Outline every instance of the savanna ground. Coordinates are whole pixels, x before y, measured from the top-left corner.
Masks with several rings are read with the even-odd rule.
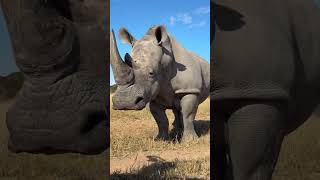
[[[105,152],[99,155],[87,156],[76,154],[46,155],[37,155],[25,153],[17,154],[9,152],[7,148],[7,141],[8,133],[5,122],[5,114],[8,108],[15,99],[9,99],[11,100],[0,101],[0,180],[101,180],[106,179],[109,166],[107,156],[108,152]]]
[[[199,139],[192,141],[188,141],[180,143],[175,143],[172,141],[154,141],[153,137],[157,131],[156,123],[151,114],[146,108],[140,111],[117,111],[110,109],[111,142],[110,157],[110,169],[112,174],[112,178],[117,179],[209,179],[210,175],[210,134],[209,130],[210,118],[210,101],[208,99],[200,105],[196,117],[195,126],[197,133],[201,135]],[[167,109],[167,113],[171,128],[174,117],[172,111]]]
[[[316,113],[303,125],[294,132],[287,136],[282,146],[281,152],[274,176],[274,180],[320,180],[320,115],[320,109],[318,108]]]
[[[210,155],[209,148],[209,124],[210,111],[209,100],[200,105],[195,124],[198,132],[202,131],[202,136],[197,140],[193,142],[182,143],[154,142],[152,138],[157,129],[156,124],[151,115],[146,109],[139,111],[117,111],[111,110],[111,148],[110,152],[111,168],[112,177],[126,179],[153,179],[157,178],[170,179],[209,179],[210,173],[209,169],[210,165],[209,159]],[[320,179],[320,115],[313,115],[306,123],[285,138],[275,172],[273,176],[273,180],[316,180]],[[169,120],[171,124],[174,117],[172,113],[168,110]]]
[[[154,131],[156,131],[156,125],[150,114],[147,110],[137,111],[115,111],[111,110],[111,163],[112,179],[142,179],[147,176],[153,179],[161,178],[166,179],[208,179],[210,174],[209,169],[209,132],[208,128],[209,120],[209,102],[207,101],[200,106],[196,120],[196,126],[199,132],[201,128],[202,137],[198,140],[192,142],[177,144],[162,142],[154,142],[152,139]],[[5,123],[5,113],[14,99],[4,100],[0,100],[0,180],[93,180],[101,180],[106,179],[108,170],[109,169],[107,156],[108,152],[94,156],[85,156],[77,154],[47,155],[35,155],[26,153],[16,154],[9,152],[7,148],[7,142],[8,132]],[[315,115],[295,132],[291,134],[285,139],[276,169],[273,180],[320,180],[320,116]],[[173,115],[168,112],[171,123],[173,119]]]

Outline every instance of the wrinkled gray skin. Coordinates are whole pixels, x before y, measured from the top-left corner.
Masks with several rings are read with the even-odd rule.
[[[15,102],[8,111],[6,121],[10,135],[9,140],[9,149],[14,152],[47,153],[62,153],[71,152],[87,154],[94,154],[103,152],[108,147],[107,136],[107,118],[106,113],[109,102],[107,92],[108,76],[106,72],[108,61],[106,54],[108,47],[107,31],[108,20],[107,15],[109,7],[105,0],[72,0],[68,1],[62,0],[20,0],[10,1],[2,0],[1,4],[5,13],[15,55],[16,63],[23,74],[25,80],[22,88],[17,97]]]
[[[151,112],[157,123],[159,131],[155,138],[156,140],[161,139],[169,139],[168,129],[169,125],[165,110],[172,109],[175,116],[174,124],[174,131],[180,134],[183,129],[183,139],[188,137],[195,138],[197,135],[194,129],[193,121],[197,111],[198,105],[208,97],[210,84],[210,66],[205,60],[183,48],[172,36],[169,36],[164,26],[152,26],[141,40],[137,40],[124,28],[120,29],[119,34],[122,40],[126,43],[132,46],[132,52],[130,56],[127,52],[124,62],[120,57],[115,40],[113,31],[110,38],[111,62],[115,79],[118,87],[113,97],[113,108],[119,110],[141,110],[148,104]]]
[[[214,152],[212,156],[214,161],[213,168],[216,180],[270,180],[276,166],[282,143],[286,135],[293,131],[310,117],[320,101],[320,23],[315,19],[320,19],[320,6],[318,0],[244,0],[240,1],[222,0],[214,0],[212,5],[214,16],[215,33],[211,48],[213,63],[211,67],[211,90],[210,94],[214,120],[213,135]]]

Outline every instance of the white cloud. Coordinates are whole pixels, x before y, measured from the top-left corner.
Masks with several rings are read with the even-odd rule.
[[[205,21],[201,21],[198,23],[194,23],[189,25],[188,27],[191,28],[202,27],[206,25],[208,23]]]
[[[170,16],[169,21],[170,21],[170,25],[174,25],[176,21],[176,18],[174,16]]]
[[[210,13],[210,6],[204,6],[206,7],[201,7],[194,10],[193,13],[193,14],[200,15],[206,14]]]
[[[176,23],[180,23],[186,25],[192,24],[193,20],[192,22],[192,16],[188,13],[183,13],[179,14],[175,16],[171,16],[169,17],[169,21],[170,25],[175,25]]]
[[[184,24],[191,24],[192,22],[192,15],[191,17],[189,13],[182,13],[184,14],[179,14],[177,20]]]
[[[193,16],[198,16],[205,15],[209,13],[210,13],[210,6],[204,6],[193,10],[193,11],[181,13],[176,15],[173,15],[169,17],[169,24],[173,26],[174,25],[179,23],[190,26],[188,27],[190,28],[197,27],[201,27],[205,25],[206,25],[206,21],[201,21],[198,23],[193,23]]]

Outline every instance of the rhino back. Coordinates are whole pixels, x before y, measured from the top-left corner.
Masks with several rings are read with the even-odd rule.
[[[170,38],[174,55],[176,66],[177,71],[175,77],[171,81],[175,93],[199,93],[201,101],[207,98],[209,94],[210,84],[210,68],[209,63],[200,57],[182,47],[174,38]]]
[[[306,85],[306,83],[312,84],[319,77],[317,73],[319,53],[314,50],[319,48],[320,37],[314,32],[319,32],[320,27],[319,23],[310,23],[320,18],[320,11],[316,6],[313,0],[303,1],[271,1],[265,2],[249,0],[239,2],[231,1],[221,0],[216,2],[216,22],[217,28],[213,48],[213,56],[214,62],[212,70],[212,90],[211,94],[214,99],[236,98],[283,99],[289,99],[291,94],[297,83]],[[298,25],[303,23],[304,29]],[[306,31],[311,33],[307,35]]]

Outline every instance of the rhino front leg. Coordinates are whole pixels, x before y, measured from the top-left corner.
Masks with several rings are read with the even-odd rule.
[[[174,109],[173,110],[174,116],[175,118],[173,123],[172,124],[174,128],[174,129],[179,130],[183,129],[182,115],[180,110]]]
[[[242,105],[233,112],[228,120],[228,140],[230,148],[230,157],[232,173],[225,179],[240,180],[271,180],[274,169],[277,161],[284,135],[282,129],[285,116],[285,107],[275,102],[266,103],[260,102],[253,102],[253,103]]]
[[[181,113],[182,115],[184,128],[183,137],[184,141],[186,139],[192,138],[193,139],[198,138],[198,136],[195,131],[193,122],[195,118],[197,111],[197,110],[199,103],[198,96],[195,94],[187,94],[181,98],[180,105],[181,103]]]
[[[167,140],[169,136],[168,132],[169,128],[169,124],[168,119],[165,113],[165,108],[161,105],[155,102],[150,102],[149,107],[152,114],[157,124],[158,128],[158,133],[155,137],[155,140]]]
[[[175,109],[174,107],[173,111],[174,115],[175,119],[174,117],[174,121],[173,124],[172,122],[173,128],[170,132],[170,138],[174,139],[175,140],[180,140],[182,136],[183,128],[182,116],[181,111],[180,109]]]

